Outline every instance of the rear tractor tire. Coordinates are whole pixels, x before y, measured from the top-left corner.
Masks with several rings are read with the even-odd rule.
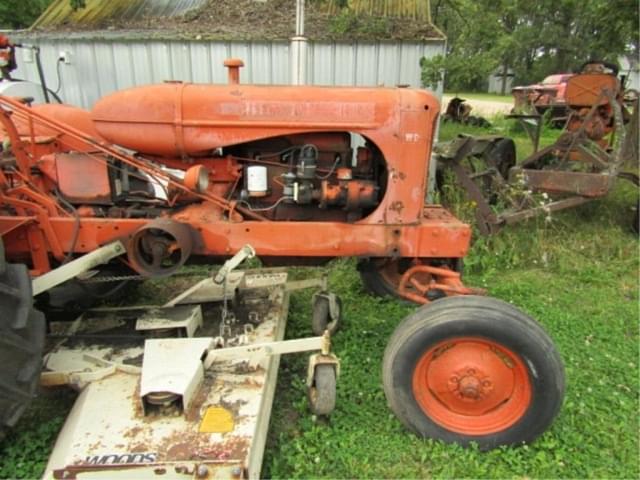
[[[31,280],[25,265],[6,264],[3,254],[0,258],[0,438],[2,438],[8,429],[14,426],[36,393],[39,383],[46,328],[44,315],[33,308]]]
[[[383,364],[383,384],[389,406],[405,426],[420,436],[465,445],[475,441],[481,449],[531,442],[548,428],[560,409],[564,394],[564,371],[561,359],[551,339],[537,322],[514,307],[497,299],[472,296],[447,297],[419,308],[399,325],[391,337],[385,352]]]

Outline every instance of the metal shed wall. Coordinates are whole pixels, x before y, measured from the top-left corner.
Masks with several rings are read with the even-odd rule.
[[[150,40],[36,38],[25,35],[12,35],[14,41],[39,45],[46,81],[51,90],[59,89],[59,95],[66,103],[89,108],[101,97],[114,91],[137,85],[173,80],[206,83],[226,83],[226,72],[222,64],[225,58],[238,57],[243,59],[246,66],[241,72],[241,82],[261,84],[289,84],[291,73],[290,46],[288,42],[242,42]],[[393,86],[401,84],[420,87],[420,58],[444,53],[444,40],[424,43],[400,42],[355,43],[309,43],[307,70],[308,83],[317,85],[370,86]],[[22,49],[18,57],[19,66],[14,77],[39,83],[36,66],[31,51]],[[59,52],[69,52],[70,63],[58,62]]]

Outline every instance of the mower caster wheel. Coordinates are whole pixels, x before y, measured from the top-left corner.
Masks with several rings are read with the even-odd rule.
[[[334,366],[329,364],[319,364],[314,367],[312,384],[308,388],[308,400],[312,413],[319,416],[329,416],[334,410],[336,402],[336,370]]]
[[[465,445],[474,442],[483,450],[505,445],[514,445],[532,441],[549,427],[560,409],[564,393],[564,371],[561,359],[551,339],[537,322],[511,305],[496,299],[473,296],[458,296],[445,298],[419,308],[399,325],[391,337],[384,354],[383,367],[383,385],[389,406],[405,426],[420,436]]]
[[[313,296],[312,319],[311,325],[313,334],[321,337],[327,329],[332,336],[339,328],[342,318],[342,303],[340,297],[334,294],[322,292]]]

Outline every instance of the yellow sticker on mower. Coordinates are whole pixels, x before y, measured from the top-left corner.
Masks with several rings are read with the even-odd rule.
[[[228,410],[222,407],[208,407],[204,415],[200,424],[199,431],[201,433],[225,433],[233,431],[234,427],[234,421],[232,413]]]

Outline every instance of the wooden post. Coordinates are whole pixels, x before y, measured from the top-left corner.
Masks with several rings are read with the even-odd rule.
[[[501,87],[501,95],[505,95],[506,90],[506,86],[508,71],[508,67],[505,63],[503,66],[502,78]]]

